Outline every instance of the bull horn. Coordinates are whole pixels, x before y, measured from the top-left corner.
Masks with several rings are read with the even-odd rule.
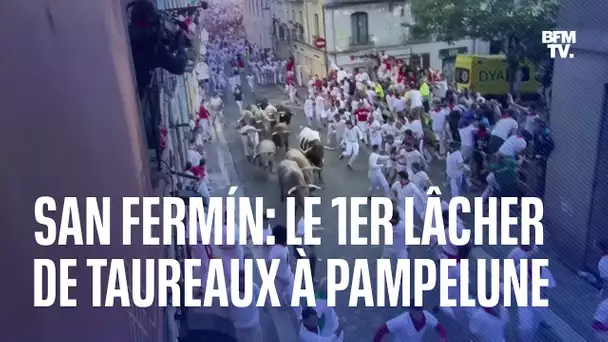
[[[286,130],[282,133],[288,134],[291,132],[288,130]]]
[[[306,154],[312,150],[312,148],[309,148],[305,150],[302,150],[302,153],[305,154]]]
[[[273,132],[272,134],[273,136],[278,135],[278,132]]]
[[[312,184],[308,184],[308,187],[313,189],[322,190],[322,188],[316,185]]]
[[[261,129],[256,129],[257,132],[261,132],[263,130]]]
[[[288,190],[287,194],[288,196],[292,194],[296,189],[297,191],[298,186],[296,186],[292,187],[292,188]]]
[[[310,166],[308,167],[304,167],[300,169],[303,171],[310,171],[319,170],[319,171],[323,169],[315,166]]]
[[[261,123],[264,121],[262,120],[256,120],[256,123]]]
[[[335,147],[324,146],[324,149],[332,151],[335,150]]]

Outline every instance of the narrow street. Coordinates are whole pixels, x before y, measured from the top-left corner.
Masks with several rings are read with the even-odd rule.
[[[226,193],[229,186],[239,186],[246,196],[263,196],[268,206],[276,209],[277,217],[272,221],[283,224],[285,218],[279,198],[279,192],[275,177],[265,178],[256,167],[246,160],[236,128],[236,121],[239,117],[237,106],[230,93],[224,97],[227,126],[219,129],[220,137],[212,145],[217,153],[223,176],[215,176],[214,161],[208,161],[213,192],[218,195]],[[559,286],[550,297],[550,308],[546,315],[546,320],[553,328],[541,330],[538,337],[544,341],[583,341],[591,339],[589,323],[599,298],[597,291],[560,263],[550,251],[550,246],[542,246],[541,251],[549,256],[551,269]],[[327,203],[334,197],[366,196],[369,183],[367,176],[367,149],[363,147],[352,171],[348,169],[345,162],[338,160],[338,151],[326,151],[323,175],[325,182],[323,190],[317,193]],[[351,261],[355,259],[369,259],[372,270],[375,262],[381,255],[382,246],[337,246],[337,212],[327,205],[317,209],[316,215],[322,218],[323,231],[319,232],[324,244],[318,249],[319,264],[317,277],[321,280],[325,272],[323,259],[342,258]],[[403,308],[365,308],[361,302],[357,308],[348,308],[348,294],[342,293],[336,310],[339,316],[346,320],[346,341],[358,342],[371,341],[377,328],[387,320],[401,313]],[[445,314],[437,312],[437,317],[447,328],[450,341],[468,341],[465,332]],[[257,88],[257,97],[267,97],[272,104],[283,103],[288,99],[285,92],[278,86],[266,86]],[[485,246],[474,249],[472,258],[504,258],[509,251],[509,247]],[[428,172],[434,184],[439,185],[444,195],[448,193],[446,188],[443,162],[435,160]],[[295,115],[291,122],[292,139],[289,145],[294,146],[299,127],[307,123],[302,109],[295,108]],[[517,341],[517,310],[510,310],[509,341]],[[280,336],[286,334],[285,318],[273,315]],[[425,298],[426,309],[431,309],[438,300],[438,293],[434,293]],[[426,248],[416,248],[409,254],[413,257],[429,257]],[[246,106],[255,100],[248,87],[244,87]],[[429,333],[426,340],[435,341],[435,333]],[[465,217],[466,224],[472,226],[471,217]],[[375,272],[371,272],[372,285],[375,281]],[[224,141],[228,146],[222,146]]]

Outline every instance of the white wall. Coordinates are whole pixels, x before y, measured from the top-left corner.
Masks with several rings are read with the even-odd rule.
[[[325,13],[327,52],[337,52],[349,49],[349,41],[351,34],[351,14],[358,12],[366,12],[368,15],[368,34],[372,36],[376,47],[396,45],[403,43],[407,35],[407,30],[401,26],[401,23],[407,20],[407,15],[405,18],[401,17],[399,11],[389,12],[389,7],[388,3],[374,3],[376,4],[358,5],[335,9],[327,9]]]

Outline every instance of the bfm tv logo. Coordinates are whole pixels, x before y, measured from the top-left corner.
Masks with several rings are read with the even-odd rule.
[[[571,45],[576,43],[576,31],[542,31],[542,43],[547,45],[547,47],[550,51],[550,57],[555,60],[557,53],[561,59],[570,59],[574,57],[574,53],[570,53],[570,49]]]

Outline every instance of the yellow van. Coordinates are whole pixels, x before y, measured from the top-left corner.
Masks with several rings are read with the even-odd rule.
[[[473,92],[478,92],[485,96],[488,95],[499,96],[509,94],[509,87],[507,67],[507,61],[505,55],[487,55],[483,56],[469,55],[457,55],[455,63],[455,79],[457,90],[468,89]],[[522,84],[520,90],[521,94],[536,94],[540,83],[535,79],[536,69],[535,64],[528,59],[521,63],[522,79]]]

